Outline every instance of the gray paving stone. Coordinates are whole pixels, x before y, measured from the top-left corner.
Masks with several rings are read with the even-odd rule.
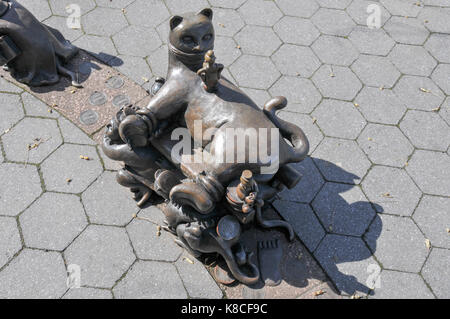
[[[308,78],[320,67],[321,63],[317,57],[309,47],[300,46],[287,44],[284,44],[279,50],[272,55],[272,59],[280,72],[285,75],[298,76]]]
[[[54,191],[72,193],[79,193],[83,191],[101,174],[103,170],[96,151],[95,147],[91,146],[87,146],[64,144],[43,162],[41,166],[42,173],[47,190]],[[87,156],[89,160],[82,159],[80,156]],[[71,181],[67,182],[69,178]]]
[[[241,48],[244,53],[258,55],[266,56],[270,56],[280,47],[281,43],[280,39],[278,37],[270,27],[255,26],[247,25],[235,36],[235,39]]]
[[[425,76],[429,76],[437,64],[437,63],[423,47],[399,44],[397,44],[394,48],[389,55],[389,58],[392,62],[402,73],[412,75]]]
[[[240,7],[238,11],[241,15],[246,23],[252,25],[273,26],[283,15],[274,2],[270,1],[260,0],[248,0],[245,4]]]
[[[175,264],[180,276],[188,293],[191,298],[219,299],[223,299],[223,293],[220,289],[217,284],[202,264],[191,256],[185,253]],[[184,258],[189,258],[189,260],[193,261],[193,264],[189,262]]]
[[[28,163],[41,163],[45,158],[62,144],[62,138],[56,121],[51,119],[29,118],[25,118],[20,122],[6,134],[3,136],[4,148],[7,159],[14,161]]]
[[[104,37],[89,35],[84,35],[77,40],[73,42],[76,46],[87,51],[102,62],[107,63],[113,59],[117,54],[117,52],[113,44],[111,39],[108,37]]]
[[[400,120],[406,111],[406,107],[402,101],[394,94],[392,90],[381,90],[378,88],[368,87],[364,87],[355,99],[355,103],[357,103],[360,111],[369,122],[373,122],[396,125]]]
[[[267,57],[252,56],[243,54],[230,68],[230,71],[240,86],[258,89],[268,89],[278,78],[280,74],[271,60]]]
[[[213,7],[226,8],[235,9],[239,8],[242,4],[246,2],[246,0],[209,0],[209,2]]]
[[[433,33],[429,37],[424,46],[431,54],[437,60],[442,63],[450,63],[450,53],[447,49],[450,45],[450,35],[446,34]]]
[[[0,164],[4,162],[4,158],[3,155],[1,151],[2,147],[1,149],[1,142],[0,145]]]
[[[49,0],[49,3],[51,7],[52,11],[54,15],[66,17],[73,13],[72,10],[68,12],[66,8],[72,4],[78,4],[81,10],[81,14],[83,15],[88,12],[95,8],[96,4],[95,4],[94,0],[75,0],[77,1],[71,0]]]
[[[321,96],[319,92],[315,87],[310,80],[298,77],[286,76],[282,76],[272,87],[268,92],[273,96],[285,96],[288,100],[288,107],[284,110],[304,113],[309,113],[318,105],[321,100]]]
[[[371,161],[376,164],[399,167],[403,167],[414,150],[414,148],[411,144],[396,126],[389,126],[369,123],[365,128],[357,140],[359,145],[368,156]]]
[[[102,7],[115,8],[120,8],[118,9],[125,8],[125,6],[128,10],[130,4],[134,2],[136,0],[95,0],[98,6]],[[154,1],[154,4],[156,4],[156,1]]]
[[[83,208],[79,198],[73,195],[52,193],[46,192],[35,202],[18,218],[21,226],[25,244],[28,247],[61,251],[65,249],[73,240],[87,225],[87,220]]]
[[[0,273],[0,297],[4,299],[53,299],[60,298],[67,289],[66,284],[66,270],[63,259],[59,253],[25,249]]]
[[[380,213],[402,216],[411,216],[422,195],[421,191],[417,187],[405,171],[401,169],[381,166],[374,166],[367,175],[362,183],[362,189],[371,202],[375,204],[375,210]]]
[[[64,141],[64,142],[69,143],[82,144],[91,145],[95,145],[96,143],[80,129],[77,127],[71,122],[65,118],[61,116],[58,120],[59,125]]]
[[[378,259],[385,269],[411,272],[418,273],[423,265],[429,252],[425,242],[425,238],[411,219],[406,217],[400,217],[381,214],[371,225],[368,232],[364,235],[369,246],[374,253],[375,257]]]
[[[406,168],[407,171],[424,193],[445,196],[450,196],[450,161],[447,155],[443,153],[429,151],[417,150],[409,162],[409,164]]]
[[[387,55],[394,46],[396,42],[392,40],[383,29],[370,29],[366,27],[357,27],[349,34],[349,39],[359,51],[360,53],[374,55],[379,55],[383,56]]]
[[[354,141],[345,140],[330,138],[325,138],[313,153],[313,159],[326,180],[335,182],[339,182],[353,184],[359,184],[367,172],[371,165],[366,156]]]
[[[446,121],[449,126],[450,124],[450,98],[447,98],[441,106],[441,107],[439,111],[439,115]]]
[[[422,21],[418,19],[414,18],[396,17],[392,17],[384,26],[384,28],[391,37],[396,41],[400,43],[405,44],[422,45],[427,39],[429,35],[429,31],[425,28]]]
[[[52,14],[47,0],[21,0],[20,3],[23,6],[35,16],[38,20],[42,21],[51,16]]]
[[[215,44],[214,48],[215,54],[219,62],[227,66],[231,65],[238,58],[242,55],[241,51],[237,46],[236,42],[232,38],[221,36],[217,36],[215,40]]]
[[[17,223],[15,219],[11,217],[0,217],[0,268],[2,268],[6,263],[10,261],[13,257],[22,247],[20,235],[17,227]]]
[[[445,7],[449,7],[450,5],[446,0],[423,0],[423,4],[431,6],[438,6]]]
[[[128,189],[119,185],[116,181],[116,174],[113,172],[104,172],[82,195],[82,200],[88,216],[89,216],[90,222],[98,224],[123,226],[129,223],[132,219],[133,214],[137,213],[139,210]]]
[[[111,288],[115,283],[128,269],[136,259],[131,246],[127,235],[125,229],[116,227],[95,225],[89,225],[87,229],[67,248],[64,254],[68,264],[75,264],[80,266],[81,270],[81,285],[83,285],[100,288]]]
[[[327,182],[312,203],[312,206],[328,232],[336,234],[358,236],[363,235],[376,214],[371,205],[362,192],[360,188],[346,184],[331,183]]]
[[[370,289],[365,285],[369,275],[367,271],[369,266],[373,265],[378,266],[377,262],[373,258],[369,250],[360,238],[351,237],[329,234],[322,242],[314,254],[317,259],[336,286],[341,292],[347,295],[352,295],[357,292],[362,293],[367,293]]]
[[[334,100],[323,100],[311,115],[317,119],[317,123],[326,136],[337,137],[351,139],[356,139],[366,124],[365,120],[352,103]]]
[[[97,299],[112,299],[112,295],[111,291],[103,289],[91,288],[79,287],[81,288],[71,289],[64,295],[63,299],[90,299],[88,300]]]
[[[122,168],[123,166],[124,165],[120,162],[112,160],[105,155],[101,147],[102,146],[97,146],[97,148],[98,152],[106,170],[116,171]]]
[[[134,56],[145,57],[162,45],[159,36],[155,30],[150,28],[146,28],[139,26],[132,25],[125,28],[120,31],[112,37],[113,40],[119,53]]]
[[[244,27],[244,22],[238,12],[234,10],[228,9],[214,9],[214,16],[213,21],[216,35],[233,37],[240,30]]]
[[[353,29],[356,25],[350,17],[345,11],[324,8],[320,8],[314,15],[311,20],[314,24],[322,33],[331,35],[340,36],[348,36]]]
[[[88,13],[82,17],[82,23],[84,30],[87,34],[103,36],[111,36],[117,33],[121,30],[125,28],[128,24],[123,13],[120,9],[104,8],[99,7]]]
[[[25,167],[23,164],[14,164],[4,163],[0,165],[0,179],[2,182],[0,185],[0,215],[16,216],[32,203],[42,192],[40,178],[36,167],[29,165]]]
[[[316,249],[320,242],[326,234],[322,226],[309,205],[296,203],[282,200],[283,201],[278,200],[273,203],[273,205],[280,214],[293,228],[295,232],[305,245],[309,251],[313,251]]]
[[[316,27],[312,24],[310,20],[301,18],[285,16],[273,27],[275,31],[284,43],[295,44],[309,46],[318,38],[320,34]]]
[[[51,17],[45,20],[44,24],[60,31],[66,39],[72,42],[74,41],[83,35],[83,31],[80,29],[73,28],[69,28],[67,25],[67,17],[53,16],[51,16]]]
[[[319,6],[315,0],[275,0],[275,2],[285,15],[294,16],[305,18],[310,18],[319,8]]]
[[[165,0],[165,2],[167,6],[172,14],[182,14],[188,12],[198,12],[203,9],[206,8],[210,7],[209,3],[205,0],[192,0],[188,1],[170,0]]]
[[[441,151],[446,151],[450,144],[450,128],[437,113],[431,112],[426,112],[410,110],[403,119],[400,124],[400,128],[407,137],[408,137],[415,147],[425,149]]]
[[[59,113],[53,110],[48,106],[40,100],[33,96],[27,92],[22,93],[22,99],[26,114],[30,116],[36,116],[50,118],[55,118],[59,117]]]
[[[328,64],[347,66],[351,64],[356,60],[358,56],[358,52],[352,44],[348,39],[334,36],[323,35],[316,40],[312,46],[312,48],[317,55],[323,63]]]
[[[352,69],[365,85],[372,86],[380,88],[380,87],[389,88],[393,87],[395,83],[401,75],[399,71],[395,67],[386,57],[375,56],[365,55],[361,55],[352,66]]]
[[[381,14],[381,18],[380,22],[382,27],[391,16],[389,12],[381,5],[379,4],[378,0],[373,1],[363,0],[355,0],[347,7],[346,11],[353,19],[357,24],[367,27],[368,23],[367,22],[369,15],[373,11],[367,12],[370,5],[376,4],[380,10]]]
[[[150,55],[147,59],[148,64],[149,64],[151,69],[154,76],[160,76],[165,78],[167,74],[168,66],[168,49],[167,45],[163,45],[152,53]]]
[[[374,295],[369,298],[384,299],[434,299],[434,297],[422,278],[417,274],[406,273],[395,271],[383,270],[380,275],[380,288],[374,288]]]
[[[362,84],[352,71],[348,68],[339,66],[322,65],[317,72],[313,75],[312,79],[316,86],[317,86],[324,97],[345,100],[352,100],[360,90],[362,88]]]
[[[443,93],[430,79],[425,77],[403,76],[396,85],[394,92],[405,104],[408,108],[420,110],[429,111],[436,109],[441,105],[445,97]]]
[[[130,24],[146,28],[153,28],[157,26],[170,17],[170,13],[162,0],[136,0],[130,5],[126,8],[125,14]]]
[[[419,227],[424,233],[426,237],[430,240],[432,245],[435,246],[445,248],[450,248],[450,243],[448,229],[450,229],[450,214],[448,214],[448,208],[450,203],[450,199],[441,197],[425,195],[422,199],[414,214],[413,218]]]
[[[340,9],[344,9],[350,4],[352,0],[316,0],[319,4],[321,7],[328,8]]]
[[[430,286],[432,290],[438,298],[445,299],[450,298],[450,282],[447,280],[443,280],[443,278],[450,278],[450,250],[434,248],[431,253],[422,271],[422,274],[425,280]]]
[[[2,115],[0,118],[0,135],[4,133],[5,131],[9,129],[21,119],[24,117],[24,113],[20,99],[20,95],[2,93],[0,96],[0,105],[2,105]]]
[[[432,76],[431,77],[434,82],[443,90],[445,94],[449,95],[450,93],[450,78],[449,74],[450,70],[450,64],[439,64],[433,72]]]
[[[127,231],[130,237],[133,246],[139,259],[172,262],[177,260],[182,252],[182,250],[174,241],[174,236],[165,231],[161,231],[159,236],[156,225],[146,220],[134,219],[127,227]],[[140,214],[138,218],[142,218]]]
[[[141,210],[138,215],[139,217],[144,219],[145,220],[155,224],[161,226],[165,225],[165,217],[162,211],[157,207],[152,205]]]
[[[242,88],[243,92],[249,96],[260,108],[263,108],[266,102],[270,100],[271,98],[268,92],[265,90],[258,89]]]
[[[381,4],[393,15],[404,16],[416,17],[421,10],[422,8],[418,6],[413,2],[406,0],[380,0]]]
[[[117,70],[140,85],[149,84],[150,80],[153,75],[145,59],[141,57],[118,55],[117,59],[110,62]],[[120,61],[116,67],[114,61]]]
[[[429,21],[424,24],[431,32],[446,33],[446,34],[450,33],[450,25],[449,20],[450,14],[450,10],[447,8],[425,7],[420,11],[419,19],[423,21]]]
[[[21,93],[23,90],[19,87],[6,80],[2,77],[0,77],[0,92],[19,93]],[[5,94],[1,94],[2,97]]]

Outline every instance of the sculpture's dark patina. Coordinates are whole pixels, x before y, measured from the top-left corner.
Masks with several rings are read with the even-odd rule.
[[[288,105],[285,97],[276,97],[267,102],[262,111],[242,90],[220,75],[224,66],[215,63],[213,48],[214,43],[213,14],[209,8],[200,12],[172,17],[170,21],[169,68],[166,80],[159,78],[152,88],[153,96],[146,108],[130,106],[122,108],[107,127],[103,142],[103,151],[113,160],[121,161],[126,165],[117,173],[117,181],[132,191],[139,206],[143,206],[154,192],[165,199],[165,203],[161,206],[167,220],[165,229],[177,235],[177,242],[196,257],[206,254],[218,254],[222,256],[233,276],[245,284],[255,284],[260,278],[259,268],[251,261],[251,255],[240,243],[240,234],[254,223],[264,228],[284,228],[292,241],[294,235],[291,225],[279,220],[266,220],[263,216],[264,201],[268,201],[286,187],[293,188],[302,176],[288,163],[299,162],[305,158],[309,149],[307,138],[299,127],[278,118],[274,113]],[[281,135],[275,137],[269,134],[257,136],[257,145],[265,138],[268,146],[277,145],[278,153],[269,148],[270,162],[279,164],[277,170],[262,174],[261,168],[267,166],[267,161],[258,154],[256,161],[251,159],[249,139],[242,150],[233,145],[233,154],[241,155],[244,161],[223,161],[227,148],[227,129],[278,129]],[[193,161],[194,155],[182,155],[173,151],[177,141],[171,140],[171,132],[180,127],[187,128],[194,142],[194,152],[200,152],[204,160],[200,163]],[[200,121],[203,132],[213,129],[214,133],[211,139],[196,135],[195,126]]]
[[[60,32],[40,22],[24,7],[14,0],[0,0],[0,65],[5,66],[16,80],[31,86],[38,86],[56,84],[59,80],[59,74],[65,75],[70,77],[74,86],[79,86],[74,73],[62,66],[78,53],[78,49],[69,43]]]

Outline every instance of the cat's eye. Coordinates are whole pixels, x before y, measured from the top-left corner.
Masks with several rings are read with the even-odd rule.
[[[182,38],[184,43],[188,43],[189,44],[194,42],[194,41],[193,37],[189,36],[185,36]]]
[[[204,36],[203,39],[204,41],[208,41],[211,40],[212,36],[212,34],[208,34]]]

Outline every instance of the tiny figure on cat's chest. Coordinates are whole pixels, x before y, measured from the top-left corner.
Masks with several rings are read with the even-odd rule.
[[[207,92],[213,92],[217,90],[218,83],[221,77],[221,73],[225,67],[221,64],[215,64],[216,58],[213,50],[208,50],[205,55],[205,59],[203,63],[203,67],[196,72],[200,76],[204,83],[204,87]]]

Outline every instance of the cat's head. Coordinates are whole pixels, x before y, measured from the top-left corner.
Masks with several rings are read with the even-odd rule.
[[[211,9],[207,8],[197,13],[189,13],[182,16],[173,16],[170,21],[170,33],[169,38],[170,44],[178,50],[184,53],[191,54],[205,53],[209,50],[213,49],[215,35],[212,21],[213,13]]]

